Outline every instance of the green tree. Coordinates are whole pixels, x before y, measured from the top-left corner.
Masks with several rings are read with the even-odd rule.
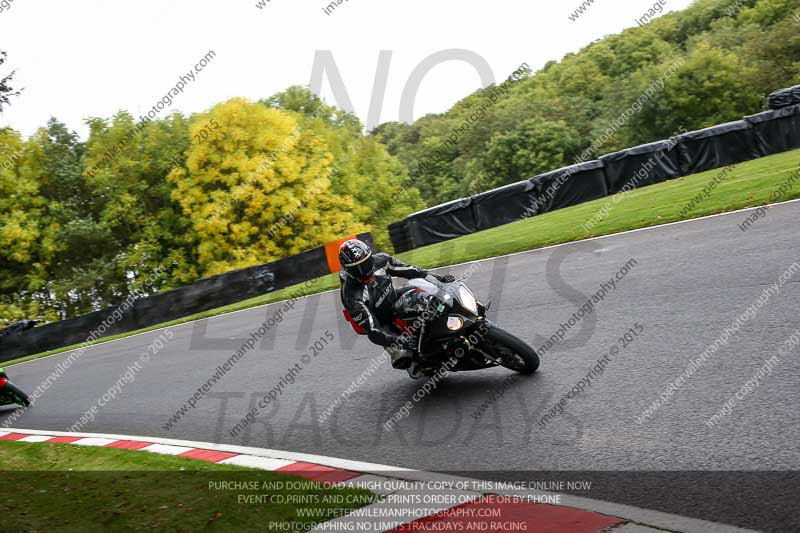
[[[340,196],[352,198],[351,212],[354,220],[372,232],[376,245],[381,249],[391,250],[387,228],[388,224],[424,207],[419,191],[410,182],[406,168],[400,160],[390,155],[384,146],[373,137],[365,137],[362,132],[363,127],[356,116],[328,105],[306,88],[294,86],[264,101],[270,107],[294,113],[302,129],[323,140],[332,158],[330,171],[331,191]]]
[[[352,218],[352,199],[337,195],[331,190],[330,173],[333,158],[323,139],[302,128],[295,117],[290,114],[242,99],[233,99],[193,118],[191,133],[196,136],[208,123],[220,125],[211,129],[206,142],[195,144],[190,148],[185,168],[175,169],[167,179],[176,186],[172,196],[192,225],[190,239],[195,249],[197,275],[207,276],[274,260],[318,246],[364,228]]]
[[[10,85],[16,71],[12,71],[12,72],[0,78],[0,112],[2,112],[3,106],[10,104],[10,97],[17,96],[22,92],[19,90],[14,90]],[[7,58],[7,53],[3,51],[0,51],[0,67],[4,64]]]
[[[55,314],[47,310],[47,302],[41,301],[41,291],[47,280],[46,266],[48,257],[53,252],[53,242],[46,237],[47,229],[44,225],[46,201],[40,194],[40,185],[27,170],[32,150],[22,140],[18,133],[9,129],[0,129],[0,323],[6,323],[25,318],[55,318]]]
[[[576,161],[574,157],[593,146],[592,158],[630,146],[666,138],[680,131],[696,129],[734,120],[759,111],[764,94],[800,82],[800,33],[793,18],[798,0],[697,0],[687,9],[660,17],[651,23],[598,40],[578,52],[568,54],[559,62],[551,61],[533,75],[503,87],[502,94],[466,132],[460,127],[479,107],[488,90],[475,91],[443,114],[426,116],[409,125],[393,123],[380,125],[373,133],[407,168],[427,205],[434,205]],[[452,132],[461,131],[454,142]]]
[[[86,148],[84,176],[92,197],[91,218],[84,217],[69,228],[77,236],[95,233],[106,245],[96,250],[91,259],[80,263],[74,272],[74,278],[64,283],[83,286],[93,295],[95,308],[115,303],[141,291],[150,292],[179,285],[174,276],[178,260],[191,261],[181,240],[188,225],[179,213],[171,195],[173,188],[165,177],[185,160],[184,153],[189,144],[188,121],[178,113],[159,121],[136,122],[128,113],[120,112],[110,120],[90,119],[90,135]]]
[[[502,133],[495,133],[487,145],[481,157],[474,160],[477,164],[473,168],[471,177],[473,181],[471,189],[473,193],[530,178],[538,174],[559,168],[571,164],[577,155],[579,146],[579,135],[563,121],[554,121],[531,119],[520,125],[518,129]]]
[[[97,250],[107,246],[107,241],[92,221],[91,202],[92,194],[85,182],[82,173],[83,144],[79,140],[77,134],[68,130],[66,126],[53,118],[48,123],[46,128],[40,129],[27,141],[30,149],[27,164],[21,173],[38,184],[38,189],[46,208],[41,211],[41,222],[46,240],[52,243],[47,255],[46,270],[46,279],[41,280],[41,301],[48,301],[48,307],[64,318],[92,310],[96,298],[94,286],[98,283],[94,279],[89,286],[71,283],[75,273],[86,263],[92,261]]]

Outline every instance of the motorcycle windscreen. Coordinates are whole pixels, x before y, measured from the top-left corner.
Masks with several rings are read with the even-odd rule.
[[[420,289],[437,297],[437,298],[444,299],[444,297],[447,293],[434,284],[425,279],[421,278],[416,278],[409,281],[406,286],[415,288]]]
[[[438,286],[423,279],[415,279],[410,281],[405,287],[410,287],[416,290],[406,291],[400,296],[395,305],[395,315],[402,319],[411,319],[421,314],[425,309],[429,309],[429,303],[430,296],[434,296],[442,307],[436,311],[442,312],[452,305],[453,298],[451,294],[439,288]]]

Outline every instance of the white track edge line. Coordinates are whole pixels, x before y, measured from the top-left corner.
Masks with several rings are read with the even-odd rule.
[[[599,236],[527,250],[519,252],[480,259],[430,269],[430,271],[444,270],[477,263],[544,251],[564,246],[569,246],[591,241],[676,225],[736,214],[765,207],[768,208],[776,206],[800,202],[800,198],[791,200],[747,208],[678,221],[671,222]],[[84,348],[86,350],[106,344],[123,341],[142,335],[151,334],[171,328],[175,328],[204,320],[211,320],[228,316],[238,313],[255,310],[284,303],[289,300],[281,300],[269,303],[199,319],[192,320],[131,335],[118,339],[95,343]],[[5,366],[9,368],[15,366],[65,355],[76,351],[81,348],[79,348]],[[339,288],[307,295],[297,296],[297,300],[309,297],[338,291]]]

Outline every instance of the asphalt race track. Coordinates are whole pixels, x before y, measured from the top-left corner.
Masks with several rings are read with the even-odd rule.
[[[198,401],[197,406],[166,430],[170,418],[263,323],[280,309],[280,304],[244,311],[89,348],[12,427],[64,431],[78,421],[122,376],[161,334],[165,344],[80,431],[167,437],[250,445],[494,479],[592,481],[592,488],[576,494],[751,528],[778,531],[800,531],[797,509],[800,462],[800,346],[790,351],[784,343],[800,326],[800,267],[777,289],[767,292],[800,256],[800,201],[776,206],[744,233],[738,226],[748,215],[741,212],[453,267],[452,273],[474,272],[469,282],[481,300],[492,299],[492,318],[538,348],[628,263],[627,272],[593,309],[561,331],[564,339],[543,355],[542,370],[532,377],[515,376],[503,369],[447,376],[418,401],[412,399],[423,382],[414,382],[385,362],[343,401],[342,394],[380,352],[364,338],[357,338],[342,319],[336,292],[304,299]],[[669,394],[669,401],[644,420],[641,414],[761,296],[763,305],[732,328],[723,345]],[[31,393],[68,353],[11,367],[10,379]],[[565,404],[565,414],[541,425],[539,420],[614,347],[618,350],[602,372]],[[711,428],[705,423],[773,357],[772,369]],[[283,379],[284,386],[273,391],[274,400],[234,439],[229,431]],[[390,431],[381,426],[408,401],[411,411]],[[315,357],[300,359],[317,340],[323,347]],[[341,403],[325,421],[318,417],[339,399]],[[482,403],[495,397],[482,416],[472,416]],[[298,362],[302,367],[291,380],[285,377]]]

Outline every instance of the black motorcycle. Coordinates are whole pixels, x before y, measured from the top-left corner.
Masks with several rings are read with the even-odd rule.
[[[29,396],[8,380],[7,376],[4,370],[0,367],[0,406],[15,404],[26,407],[30,405]]]
[[[540,362],[538,355],[528,344],[486,319],[487,307],[478,302],[471,290],[460,280],[450,283],[442,283],[425,279],[414,279],[401,289],[394,307],[395,325],[398,330],[418,337],[418,348],[414,364],[408,373],[413,377],[420,375],[431,376],[442,369],[452,372],[479,370],[499,366],[524,374],[532,374],[538,369]]]

